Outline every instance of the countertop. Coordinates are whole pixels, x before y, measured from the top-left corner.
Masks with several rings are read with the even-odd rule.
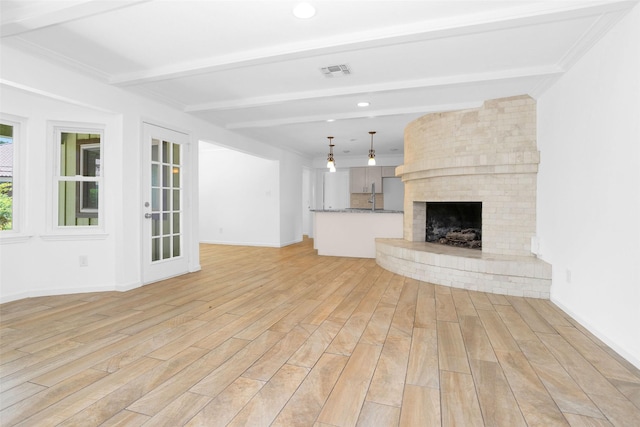
[[[313,209],[310,211],[314,212],[337,213],[398,213],[402,214],[405,212],[401,210],[396,210],[376,209],[374,212],[372,209],[354,208],[346,208],[342,209]]]

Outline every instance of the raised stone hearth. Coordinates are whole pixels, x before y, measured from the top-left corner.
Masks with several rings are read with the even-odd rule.
[[[551,281],[551,266],[536,258],[531,252],[531,240],[536,234],[536,187],[539,156],[536,145],[536,102],[527,95],[487,101],[478,109],[429,114],[411,122],[405,129],[405,163],[396,169],[396,174],[402,178],[405,188],[403,239],[377,239],[377,262],[384,268],[414,278],[438,284],[512,295],[548,298]],[[482,204],[482,250],[448,247],[426,241],[425,227],[428,203],[449,203],[473,201]]]
[[[397,274],[432,283],[452,287],[500,294],[548,299],[551,282],[551,265],[534,257],[484,254],[477,250],[447,246],[426,242],[412,242],[402,239],[387,239],[377,238],[376,243],[376,263],[382,267]]]

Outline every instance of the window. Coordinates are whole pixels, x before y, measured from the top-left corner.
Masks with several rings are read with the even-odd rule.
[[[0,123],[0,231],[10,230],[14,230],[14,212],[15,208],[14,199],[14,166],[15,162],[14,153],[14,133],[16,130],[16,126],[3,119]]]
[[[56,178],[57,222],[58,227],[97,227],[101,225],[101,203],[102,199],[101,188],[102,178],[101,174],[102,164],[102,131],[98,129],[85,130],[65,128],[56,128],[56,144],[59,148]]]

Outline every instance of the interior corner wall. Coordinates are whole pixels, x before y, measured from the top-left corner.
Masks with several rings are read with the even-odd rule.
[[[303,176],[302,159],[293,153],[283,152],[283,158],[280,162],[280,175],[279,173],[281,197],[279,197],[280,203],[280,246],[285,246],[302,241],[303,227],[302,195],[303,193]]]
[[[538,146],[541,156],[538,178],[538,199],[537,228],[542,258],[553,265],[552,300],[625,358],[640,368],[640,166],[640,6],[636,6],[590,50],[558,81],[538,99]]]
[[[279,191],[279,162],[261,158],[200,141],[199,166],[199,215],[200,241],[206,243],[276,247],[280,246]]]

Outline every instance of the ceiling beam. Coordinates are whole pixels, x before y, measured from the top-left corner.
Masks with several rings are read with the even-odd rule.
[[[441,112],[477,108],[481,106],[483,102],[479,101],[449,104],[429,105],[403,108],[380,110],[369,110],[365,113],[345,113],[331,115],[337,121],[341,120],[366,119],[373,117],[378,117],[402,115],[413,114],[427,114],[435,112]],[[307,123],[322,122],[326,122],[326,115],[316,115],[312,116],[307,116],[289,117],[282,119],[278,119],[254,121],[229,123],[225,127],[229,129],[263,128]]]
[[[64,1],[38,1],[26,4],[4,12],[0,26],[0,37],[17,36],[32,31],[100,14],[150,1],[151,0],[113,0],[109,1],[93,0],[68,0]]]
[[[349,96],[391,91],[411,90],[496,81],[500,80],[538,77],[542,78],[559,76],[566,71],[558,67],[536,67],[530,68],[505,70],[496,72],[480,73],[466,75],[448,76],[425,79],[403,81],[329,89],[272,95],[225,101],[188,105],[184,108],[184,112],[215,111],[260,107],[298,101],[315,100],[339,96]]]
[[[429,21],[420,23],[361,32],[348,35],[348,42],[345,35],[333,36],[320,40],[299,42],[276,46],[270,49],[252,50],[194,61],[185,62],[113,76],[108,83],[119,86],[126,86],[179,78],[252,66],[261,65],[306,58],[319,55],[327,55],[364,49],[424,41],[442,38],[476,34],[492,31],[597,15],[630,8],[629,1],[608,1],[577,5],[572,2],[542,2],[510,8],[508,12],[494,12],[442,20],[435,22]]]

